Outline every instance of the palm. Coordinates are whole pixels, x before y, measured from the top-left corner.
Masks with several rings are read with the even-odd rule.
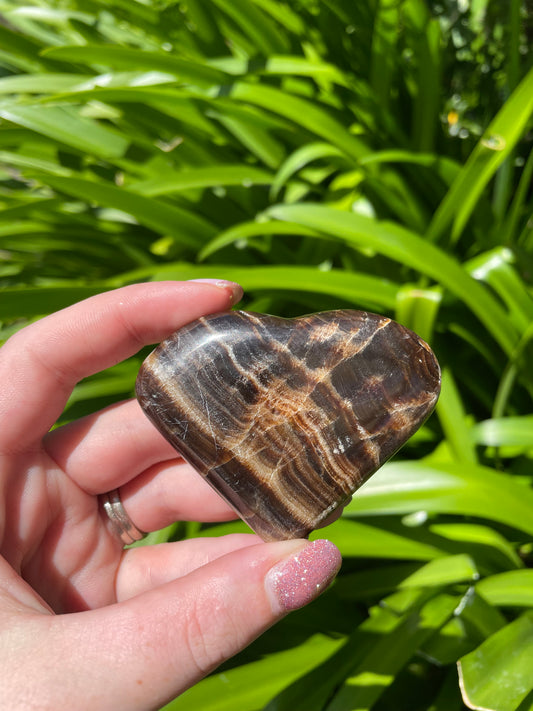
[[[143,415],[136,401],[121,403],[51,432],[77,380],[122,360],[202,314],[227,308],[239,292],[227,284],[160,283],[133,286],[90,299],[23,329],[0,350],[0,592],[1,663],[0,696],[12,709],[43,708],[59,711],[71,707],[73,697],[79,709],[143,711],[160,706],[248,644],[287,611],[287,600],[302,605],[316,595],[338,570],[340,554],[330,543],[317,541],[318,547],[299,540],[265,544],[248,534],[188,540],[125,550],[99,503],[99,495],[118,488],[127,514],[139,529],[151,532],[177,519],[219,520],[234,516],[225,503],[175,453]]]
[[[0,475],[4,489],[6,518],[0,548],[4,560],[22,577],[16,586],[27,593],[26,581],[55,612],[74,611],[96,608],[130,597],[171,576],[194,568],[190,546],[182,546],[184,553],[181,557],[175,546],[126,552],[100,509],[97,495],[121,486],[121,496],[133,520],[143,530],[155,530],[180,517],[203,517],[212,520],[231,517],[231,512],[188,467],[148,422],[135,401],[122,403],[68,425],[49,432],[77,379],[134,352],[142,345],[115,315],[100,327],[108,338],[103,354],[94,355],[94,334],[86,334],[82,304],[72,308],[79,310],[79,331],[70,351],[57,345],[58,336],[47,343],[42,336],[44,321],[18,334],[1,350],[0,373],[8,386],[4,391],[0,413],[0,447],[4,454]],[[201,563],[216,555],[196,547]],[[163,324],[153,340],[159,340],[172,329]],[[208,288],[208,304],[221,295]],[[66,352],[73,364],[62,362]],[[215,548],[227,545],[218,542]]]
[[[74,611],[102,606],[115,601],[114,579],[122,557],[122,545],[107,529],[99,512],[97,498],[87,493],[56,464],[45,450],[38,453],[18,456],[14,462],[18,482],[24,481],[33,494],[38,491],[40,495],[35,499],[22,496],[10,506],[10,523],[7,527],[1,550],[4,557],[51,607],[56,612]],[[32,520],[34,525],[25,527],[22,522]],[[21,536],[16,534],[17,529],[23,532]]]

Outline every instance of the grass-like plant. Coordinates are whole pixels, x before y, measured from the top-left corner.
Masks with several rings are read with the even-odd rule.
[[[244,308],[289,316],[341,307],[368,309],[393,316],[431,342],[444,370],[442,394],[435,414],[405,448],[360,491],[328,534],[343,552],[345,563],[337,583],[310,608],[294,614],[225,666],[168,706],[173,709],[258,711],[457,710],[465,707],[511,711],[533,708],[533,572],[530,568],[533,533],[532,299],[533,231],[533,91],[531,6],[526,2],[384,0],[127,0],[0,0],[0,318],[3,339],[29,321],[94,293],[135,281],[218,276],[239,281],[246,290]],[[67,420],[131,394],[140,356],[79,384],[63,419]],[[242,530],[239,523],[207,528],[190,522],[153,535],[150,541]]]

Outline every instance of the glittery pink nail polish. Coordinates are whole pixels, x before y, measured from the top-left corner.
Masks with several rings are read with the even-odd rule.
[[[341,565],[342,560],[339,552],[335,545],[329,541],[321,539],[313,541],[296,553],[274,566],[268,573],[265,580],[265,585],[274,605],[282,612],[287,612],[298,609],[315,599],[326,589],[337,573]]]

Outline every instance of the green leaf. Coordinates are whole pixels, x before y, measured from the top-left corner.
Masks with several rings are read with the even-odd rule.
[[[62,206],[63,201],[56,198],[43,198],[36,196],[29,199],[28,201],[0,211],[0,222],[8,221],[13,225],[15,220],[25,217],[23,225],[27,227],[32,225],[31,220],[34,215],[39,215],[53,213]],[[14,154],[7,153],[0,151],[0,164],[6,155],[10,160]],[[40,223],[34,223],[38,225],[38,229],[51,229],[50,227]],[[0,235],[3,226],[0,223]],[[42,165],[42,161],[38,162]]]
[[[451,450],[455,458],[459,462],[477,464],[477,457],[475,449],[470,433],[470,429],[459,392],[450,369],[446,367],[442,373],[442,389],[436,409],[438,417]]]
[[[153,197],[159,195],[172,193],[192,188],[203,188],[221,186],[238,185],[246,187],[257,184],[268,185],[273,181],[273,174],[268,171],[253,166],[237,165],[214,165],[206,168],[187,169],[176,173],[166,174],[164,178],[131,184],[129,188],[133,191],[140,194]]]
[[[393,308],[397,287],[385,280],[368,275],[331,269],[326,271],[311,267],[287,266],[242,267],[225,265],[191,265],[184,262],[122,275],[118,278],[119,284],[134,279],[150,279],[154,280],[177,279],[189,279],[205,277],[224,278],[236,281],[242,285],[246,292],[260,290],[269,292],[276,290],[300,293],[304,291],[317,294],[325,294],[349,301],[355,305],[366,305],[370,308],[384,309]]]
[[[412,330],[425,340],[427,343],[431,343],[434,329],[442,299],[442,294],[439,288],[427,289],[421,289],[408,284],[399,289],[398,293],[396,309],[396,320]]]
[[[31,156],[27,156],[7,151],[0,151],[0,161],[11,166],[17,166],[21,168],[25,168],[43,173],[49,173],[53,175],[66,176],[71,175],[71,171],[54,161],[47,161]]]
[[[257,50],[266,55],[287,50],[287,44],[283,39],[281,28],[271,21],[269,15],[256,6],[253,0],[213,0],[213,3],[226,13],[243,31]]]
[[[396,54],[395,50],[400,34],[400,5],[381,0],[377,3],[375,16],[372,40],[370,79],[373,91],[379,104],[383,109],[388,110],[391,96],[391,88],[397,68],[396,63]]]
[[[159,14],[158,9],[151,4],[137,0],[132,3],[128,0],[93,0],[95,16],[98,17],[100,9],[112,10],[112,16],[115,21],[119,21],[125,16],[130,24],[133,25],[133,35],[138,36],[140,27],[151,31],[157,25],[159,18]]]
[[[533,677],[531,673],[531,660],[533,656],[533,612],[528,612],[491,636],[474,651],[460,659],[458,665],[463,699],[468,708],[495,711],[516,711],[533,689]],[[530,708],[530,698],[527,708]]]
[[[254,0],[254,4],[261,8],[266,14],[274,19],[287,30],[295,34],[303,34],[306,30],[305,18],[299,13],[297,8],[293,10],[287,4],[277,2],[277,0]]]
[[[477,580],[479,576],[475,563],[469,555],[463,554],[458,555],[449,556],[436,559],[429,562],[405,578],[399,585],[400,588],[421,587],[435,587],[448,585],[454,583],[464,582]]]
[[[488,636],[493,634],[506,625],[507,621],[499,611],[490,605],[481,597],[475,593],[473,588],[469,587],[458,604],[454,612],[454,616],[432,638],[425,642],[420,652],[422,656],[430,657],[438,666],[454,665],[458,658],[468,653],[478,646]]]
[[[88,78],[81,74],[75,74],[39,73],[8,76],[0,78],[0,94],[34,93],[38,94],[53,93],[68,91]]]
[[[527,212],[528,208],[527,200],[529,187],[533,177],[533,148],[530,152],[523,170],[505,221],[504,232],[502,239],[503,244],[511,244],[517,240],[519,233],[518,227],[523,214]]]
[[[478,444],[493,447],[518,447],[522,449],[533,449],[533,416],[523,416],[491,419],[479,422],[473,426],[469,434],[472,441]]]
[[[112,185],[81,179],[46,176],[45,182],[55,189],[80,199],[120,210],[131,215],[142,224],[175,238],[181,245],[189,247],[197,247],[199,243],[213,236],[215,229],[207,220],[196,215],[192,212],[176,205],[170,205],[151,198],[142,196]]]
[[[418,150],[432,150],[435,140],[435,134],[439,119],[439,114],[442,109],[441,87],[442,37],[439,25],[441,17],[434,17],[426,4],[421,2],[408,2],[403,5],[404,21],[412,34],[412,49],[415,59],[414,76],[409,84],[413,87],[413,114],[411,132],[413,142]]]
[[[211,106],[207,113],[209,117],[217,120],[231,135],[235,141],[247,151],[270,168],[277,169],[286,152],[285,146],[276,137],[276,128],[281,123],[287,123],[272,115],[257,111],[255,108],[218,98],[210,104]]]
[[[64,75],[73,79],[77,77],[78,81],[63,89],[55,87],[54,81],[46,78],[61,75],[42,75],[45,87],[50,84],[49,90],[45,93],[52,93],[52,97],[42,97],[39,102],[44,103],[51,101],[59,102],[68,97],[90,100],[93,96],[97,99],[106,96],[106,91],[131,89],[139,91],[142,98],[144,98],[143,90],[152,90],[157,97],[159,88],[162,97],[185,96],[190,99],[191,95],[187,90],[176,88],[176,77],[171,73],[154,70],[146,71],[118,71],[95,75]],[[172,85],[171,91],[166,85]]]
[[[352,520],[343,517],[327,528],[327,536],[340,550],[344,557],[397,559],[426,561],[442,556],[443,552],[433,545],[375,526],[360,521]],[[317,538],[322,535],[321,531],[312,533],[311,538]]]
[[[451,158],[442,156],[432,153],[414,153],[410,151],[397,149],[389,150],[375,151],[366,156],[362,157],[360,161],[361,165],[367,165],[385,163],[394,163],[419,165],[423,167],[430,168],[446,185],[450,185],[459,173],[461,168],[460,164]]]
[[[457,598],[445,595],[440,595],[428,601],[419,611],[407,616],[397,628],[377,641],[370,652],[345,681],[330,703],[326,706],[327,711],[345,711],[371,709],[384,692],[393,682],[397,674],[411,658],[419,647],[445,624],[454,612],[457,605]]]
[[[462,554],[453,556],[443,556],[436,558],[421,566],[417,564],[400,564],[381,567],[377,569],[373,568],[356,573],[342,575],[336,583],[335,592],[342,598],[355,600],[366,599],[387,594],[397,589],[429,587],[440,587],[457,583],[463,583],[476,580],[480,577],[475,564],[469,555]],[[329,537],[330,528],[327,537],[335,542],[334,538]],[[405,554],[404,558],[410,557]]]
[[[463,711],[455,663],[533,606],[531,568],[532,535],[531,352],[533,334],[531,188],[533,159],[524,108],[532,103],[530,77],[521,104],[501,105],[532,66],[526,0],[429,3],[422,0],[298,0],[29,0],[0,0],[0,87],[0,108],[18,113],[17,123],[0,117],[0,337],[6,338],[33,320],[100,291],[143,280],[227,277],[245,286],[242,308],[285,316],[337,308],[361,308],[393,316],[431,342],[443,367],[444,384],[438,409],[397,456],[358,491],[340,519],[311,537],[328,537],[340,547],[345,565],[330,590],[306,610],[293,613],[176,702],[177,708],[250,711],[325,711],[333,702],[349,710]],[[138,357],[82,381],[74,390],[59,425],[131,396]],[[150,535],[145,544],[247,531],[243,521],[217,524],[181,523]],[[520,711],[531,711],[532,691],[520,703]],[[504,131],[491,131],[506,113]]]
[[[363,141],[351,135],[346,129],[341,122],[331,116],[327,110],[319,104],[264,85],[248,84],[241,82],[234,85],[231,90],[231,97],[238,100],[256,105],[289,119],[295,123],[297,127],[302,127],[328,141],[342,151],[348,156],[356,160],[369,152]]]
[[[453,667],[448,670],[448,673],[443,673],[444,677],[444,681],[438,690],[435,688],[435,696],[433,702],[427,711],[464,711],[465,708],[458,690],[457,677],[457,672]]]
[[[477,589],[473,587],[469,587],[465,593],[460,603],[456,609],[455,614],[464,624],[466,632],[470,628],[474,634],[469,635],[471,641],[474,640],[476,646],[483,640],[504,627],[507,623],[505,616],[496,608],[488,603],[483,597],[478,594]]]
[[[344,645],[316,668],[303,675],[268,704],[263,711],[324,711],[334,693],[355,668],[373,652],[375,646],[399,629],[409,615],[416,612],[427,598],[427,594],[416,591],[402,591],[402,610],[399,601],[394,611],[391,598],[387,598],[387,605],[372,608],[368,618],[355,629]]]
[[[512,570],[486,577],[477,584],[476,589],[479,594],[491,604],[495,606],[512,607],[533,607],[533,570]]]
[[[268,209],[268,214],[278,219],[299,223],[322,233],[342,240],[357,249],[371,249],[383,254],[428,276],[445,287],[471,309],[507,353],[511,354],[517,343],[517,334],[498,303],[485,287],[477,282],[450,256],[416,234],[394,224],[379,222],[366,217],[320,205],[306,203],[294,205],[278,205]]]
[[[127,361],[110,368],[97,377],[92,376],[77,384],[69,398],[65,409],[67,417],[69,408],[76,404],[106,397],[116,400],[125,396],[133,396],[135,379],[139,365],[132,361]]]
[[[93,82],[89,81],[79,85],[73,89],[41,99],[40,106],[49,103],[60,103],[102,102],[109,105],[118,104],[145,104],[154,108],[169,116],[179,120],[182,124],[191,124],[195,128],[201,130],[214,137],[218,134],[212,122],[206,117],[205,112],[197,104],[195,97],[191,97],[189,92],[173,89],[161,88],[157,86],[128,86],[108,87],[90,86]],[[115,74],[116,82],[120,85],[120,75],[125,83],[129,78],[133,81],[131,74],[141,78],[146,74],[132,73]],[[162,75],[158,73],[161,82],[161,77],[171,75]],[[152,77],[151,83],[157,83]]]
[[[233,711],[237,708],[241,711],[254,711],[262,706],[274,695],[297,678],[319,664],[339,647],[340,642],[317,634],[301,645],[287,651],[279,651],[274,655],[270,655],[259,661],[244,665],[215,674],[200,682],[164,707],[164,711],[175,711],[197,709],[204,711]]]
[[[489,560],[491,564],[500,567],[522,567],[523,563],[512,544],[497,531],[487,526],[470,523],[436,523],[429,526],[430,531],[450,541],[454,541],[464,550],[468,550],[478,564],[481,557],[479,553],[481,547],[485,549],[486,554],[482,560]]]
[[[94,21],[94,17],[90,14],[71,10],[58,9],[47,7],[38,7],[27,6],[16,8],[9,13],[10,18],[15,18],[24,17],[42,21],[51,24],[61,24],[68,20],[73,19],[89,24]]]
[[[533,508],[533,491],[518,483],[510,475],[500,474],[489,468],[467,464],[445,464],[411,461],[387,463],[360,488],[350,504],[345,509],[345,515],[380,515],[386,513],[405,513],[424,511],[475,516],[502,523],[533,535],[533,521],[531,515]]]
[[[248,246],[246,242],[251,237],[278,235],[284,235],[317,236],[317,233],[296,223],[277,223],[270,221],[255,221],[238,224],[220,233],[212,240],[206,244],[198,254],[198,259],[202,261],[219,250],[236,243],[243,242],[243,246]]]
[[[270,56],[265,63],[265,67],[263,71],[267,74],[295,75],[310,76],[317,80],[326,80],[337,83],[343,86],[348,86],[347,77],[333,64],[321,61],[313,60],[298,56],[292,55]]]
[[[280,167],[271,186],[271,192],[270,196],[273,200],[277,198],[282,188],[295,173],[311,162],[319,159],[328,158],[338,158],[343,156],[343,152],[337,147],[328,143],[316,142],[315,143],[307,144],[294,151],[284,162]]]
[[[515,256],[509,248],[500,247],[478,255],[467,263],[467,268],[473,277],[490,285],[499,296],[507,308],[511,319],[522,334],[528,328],[533,320],[533,298],[520,277],[514,264],[516,260]]]
[[[483,190],[498,168],[514,149],[527,125],[533,111],[533,68],[525,77],[490,124],[436,212],[427,233],[429,239],[436,240],[441,236],[451,223],[453,223],[451,238],[454,244],[459,238],[476,205]]]
[[[22,65],[30,71],[38,71],[42,69],[47,65],[47,61],[41,61],[37,59],[41,46],[37,43],[22,34],[14,32],[3,25],[0,25],[0,47],[3,53],[9,57],[13,55],[15,66],[19,66],[17,59],[20,59]]]
[[[71,107],[24,105],[6,102],[0,103],[0,117],[17,125],[22,126],[80,151],[90,153],[100,157],[112,159],[122,157],[129,145],[129,139],[117,131],[106,127],[86,117],[81,116],[78,110]]]
[[[94,284],[90,286],[79,285],[34,287],[20,286],[0,289],[0,319],[26,318],[51,313],[106,290],[104,285],[98,286]]]
[[[227,75],[223,72],[213,68],[204,63],[183,59],[171,53],[148,51],[108,45],[86,45],[84,46],[68,46],[53,48],[46,50],[43,55],[60,61],[86,64],[101,67],[108,66],[116,68],[147,70],[156,70],[173,74],[182,81],[200,86],[209,86],[227,83]]]

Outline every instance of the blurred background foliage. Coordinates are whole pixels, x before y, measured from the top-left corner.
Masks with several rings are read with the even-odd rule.
[[[340,546],[345,562],[338,582],[315,603],[290,617],[189,692],[169,704],[168,709],[301,711],[398,710],[456,711],[468,707],[502,711],[533,709],[532,414],[533,133],[532,6],[530,0],[231,0],[0,0],[0,325],[3,339],[30,321],[94,293],[137,281],[217,276],[241,281],[245,289],[244,308],[290,316],[332,308],[366,308],[393,316],[431,342],[443,368],[443,390],[436,412],[418,433],[361,491],[327,535]],[[77,385],[62,422],[130,395],[143,354]],[[207,527],[190,521],[150,536],[148,542],[244,530],[240,522]]]

